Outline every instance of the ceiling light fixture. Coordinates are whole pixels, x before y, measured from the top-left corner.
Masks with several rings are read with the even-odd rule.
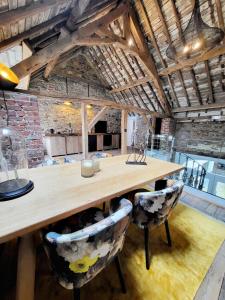
[[[0,89],[5,90],[12,90],[18,85],[19,81],[19,80],[16,74],[9,68],[5,65],[1,63],[0,64]]]
[[[130,37],[128,40],[128,46],[130,47],[134,46],[134,43],[133,38]]]
[[[70,101],[64,101],[64,105],[71,106],[72,104],[72,102]]]
[[[224,36],[224,31],[217,27],[211,27],[203,21],[200,9],[200,5],[199,0],[195,0],[194,8],[191,17],[185,30],[184,31],[182,40],[176,40],[167,48],[166,53],[167,57],[173,60],[177,61],[192,58],[201,55],[202,51],[206,51],[216,46],[223,40]]]

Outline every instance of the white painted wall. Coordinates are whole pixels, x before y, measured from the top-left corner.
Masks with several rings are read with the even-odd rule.
[[[127,132],[127,146],[131,146],[132,142],[133,129],[134,127],[132,126],[135,126],[136,129],[136,122],[137,116],[128,116]]]

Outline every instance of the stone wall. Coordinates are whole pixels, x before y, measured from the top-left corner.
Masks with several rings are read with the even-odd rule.
[[[61,100],[55,100],[51,98],[43,97],[39,97],[39,109],[41,124],[42,134],[50,133],[50,129],[54,129],[55,133],[69,133],[71,129],[73,133],[81,133],[81,128],[82,126],[81,121],[80,104],[72,103],[68,103]],[[120,111],[112,109],[109,109],[106,115],[101,118],[101,120],[107,120],[108,132],[111,133],[116,133],[120,132]],[[90,121],[97,113],[102,108],[93,106],[87,110],[88,116],[88,121]]]
[[[37,97],[29,95],[22,94],[11,92],[5,92],[5,97],[8,110],[8,125],[18,131],[19,133],[26,141],[27,154],[29,167],[34,167],[38,165],[43,160],[44,154],[44,149],[42,139],[40,122]],[[0,96],[0,127],[4,127],[7,126],[7,116],[5,104],[2,93]]]
[[[65,105],[64,101],[58,99],[54,100],[53,98],[43,97],[39,97],[39,107],[42,131],[42,134],[49,133],[51,128],[58,132],[69,132],[71,127],[73,132],[77,133],[81,133],[81,125],[80,104],[72,103],[72,105]],[[49,81],[47,81],[40,76],[31,80],[29,90],[48,93],[50,95],[63,96],[67,95],[73,97],[90,97],[111,100],[111,96],[107,90],[100,86],[96,85],[90,85],[84,82],[59,76],[54,75],[50,77]],[[103,116],[101,120],[106,120],[107,122],[109,133],[115,133],[120,132],[120,125],[121,115],[119,110],[109,109],[107,113]],[[88,109],[88,117],[89,121],[94,117],[101,108],[93,105],[92,108]]]
[[[214,157],[225,157],[225,122],[215,122],[209,121],[211,122],[195,123],[177,123],[176,127],[175,138],[176,138],[175,142],[175,146],[179,151],[179,149],[184,152],[188,152],[196,154],[206,155]]]
[[[41,76],[35,78],[30,81],[29,90],[38,91],[38,92],[42,91],[59,96],[63,96],[67,95],[73,97],[91,97],[102,98],[112,100],[111,96],[107,90],[100,86],[96,85],[91,85],[81,81],[69,78],[61,77],[62,76],[52,75],[49,80],[46,80]]]

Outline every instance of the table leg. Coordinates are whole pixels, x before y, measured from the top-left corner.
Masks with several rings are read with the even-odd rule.
[[[17,273],[17,281],[16,296],[16,300],[33,300],[34,298],[35,284],[35,276],[36,254],[36,249],[34,241],[34,238],[32,234],[30,234],[22,237],[20,241],[18,252]]]

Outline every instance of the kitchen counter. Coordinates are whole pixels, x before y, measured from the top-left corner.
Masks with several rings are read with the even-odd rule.
[[[65,133],[60,134],[46,134],[44,137],[44,144],[47,151],[48,155],[53,156],[57,156],[69,154],[82,153],[82,138],[81,134],[77,133],[71,133],[73,134]],[[101,151],[113,149],[118,149],[120,146],[120,134],[116,133],[92,133],[88,135],[88,146],[89,152],[96,151]]]
[[[68,134],[70,133],[66,134],[68,133],[61,133],[59,134],[56,133],[52,134],[47,134],[43,135],[46,137],[50,137],[53,136],[51,137],[60,136],[64,137],[69,136],[80,136],[82,135],[78,133],[74,133]],[[89,135],[116,135],[121,133],[89,133]]]

